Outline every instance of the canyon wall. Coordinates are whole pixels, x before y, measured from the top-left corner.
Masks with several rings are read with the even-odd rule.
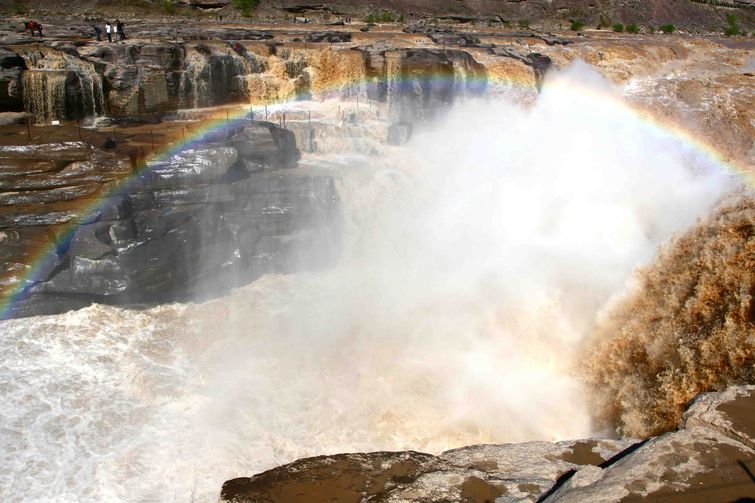
[[[361,99],[389,104],[398,121],[411,121],[429,118],[439,105],[449,104],[457,97],[480,95],[485,89],[486,69],[467,53],[460,50],[408,49],[392,50],[386,47],[334,48],[321,44],[293,44],[285,47],[278,44],[240,40],[229,42],[218,40],[192,43],[150,43],[142,41],[115,45],[87,45],[76,48],[29,45],[8,45],[1,51],[0,97],[8,110],[25,110],[35,123],[42,124],[55,120],[75,120],[108,115],[114,118],[236,103],[245,103],[258,106],[309,98]]]

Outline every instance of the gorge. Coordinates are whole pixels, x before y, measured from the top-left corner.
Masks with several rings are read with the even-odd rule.
[[[643,34],[633,38],[599,30],[584,36],[482,27],[461,27],[328,25],[152,21],[134,19],[124,44],[96,43],[84,23],[49,24],[44,42],[5,26],[0,47],[0,237],[2,313],[0,324],[0,493],[5,501],[604,501],[673,494],[690,496],[700,483],[733,500],[750,494],[755,455],[751,429],[755,319],[755,201],[753,194],[752,41]]]

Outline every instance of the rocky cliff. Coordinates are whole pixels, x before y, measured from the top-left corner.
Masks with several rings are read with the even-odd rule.
[[[451,103],[456,97],[479,94],[485,89],[486,71],[469,53],[456,49],[402,48],[387,44],[354,45],[350,32],[289,33],[274,40],[274,32],[250,29],[224,28],[213,31],[200,26],[161,27],[148,23],[134,23],[125,42],[117,44],[105,44],[79,38],[91,34],[91,28],[80,25],[72,27],[77,36],[49,30],[55,38],[42,41],[16,33],[12,23],[6,23],[6,36],[0,46],[0,103],[5,111],[26,111],[34,123],[45,124],[55,120],[93,119],[105,116],[114,118],[236,103],[264,104],[323,97],[360,98],[389,104],[399,120],[425,119],[438,105]],[[515,51],[508,57],[520,57],[526,66],[535,64]]]
[[[187,149],[140,164],[82,142],[0,147],[0,221],[4,286],[26,290],[7,315],[16,316],[62,311],[94,302],[128,304],[195,298],[222,291],[270,272],[322,267],[336,259],[339,252],[339,200],[331,178],[292,171],[299,157],[293,133],[270,123],[245,121],[204,137]]]
[[[737,386],[720,393],[703,393],[690,404],[676,431],[645,440],[582,440],[553,443],[535,442],[521,444],[481,445],[451,450],[436,456],[412,451],[323,456],[300,460],[248,478],[231,479],[222,486],[221,500],[228,502],[380,502],[490,502],[539,501],[546,502],[621,501],[671,498],[687,501],[746,501],[753,494],[755,463],[753,416],[755,412],[755,386]]]
[[[733,12],[737,14],[745,30],[750,30],[755,16],[755,6],[751,0],[523,0],[510,1],[490,0],[382,0],[360,1],[338,0],[261,0],[249,14],[268,19],[294,18],[331,21],[348,17],[356,20],[386,11],[392,14],[394,18],[433,18],[455,22],[527,23],[555,24],[580,20],[590,23],[609,22],[635,23],[656,26],[666,23],[689,29],[720,32],[725,22],[725,15]],[[170,9],[160,0],[145,0],[140,7],[161,16],[171,13],[185,16],[205,12],[238,18],[244,15],[228,0],[170,0]],[[131,10],[111,0],[85,0],[77,3],[75,8],[82,13],[110,11],[115,14]],[[71,7],[55,0],[26,0],[16,3],[27,10],[42,12],[70,12]]]

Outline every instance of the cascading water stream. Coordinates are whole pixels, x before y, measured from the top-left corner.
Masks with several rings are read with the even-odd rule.
[[[105,103],[102,79],[92,64],[78,58],[70,57],[64,53],[45,48],[19,52],[26,62],[27,69],[22,75],[24,106],[37,123],[47,123],[56,119],[62,120],[86,117],[95,117],[105,112]]]
[[[583,386],[575,375],[580,343],[602,306],[621,290],[635,267],[652,259],[659,245],[706,213],[729,185],[726,175],[673,138],[648,129],[640,122],[602,107],[597,94],[611,91],[595,73],[578,65],[545,91],[530,109],[502,99],[462,101],[431,130],[422,131],[405,147],[390,147],[377,140],[367,155],[344,148],[303,158],[302,168],[334,175],[343,205],[344,256],[335,268],[320,272],[267,276],[226,296],[200,304],[172,304],[139,311],[99,305],[66,314],[0,322],[0,485],[4,500],[117,501],[215,501],[222,482],[304,456],[337,452],[411,449],[435,452],[472,443],[577,438],[593,434]]]

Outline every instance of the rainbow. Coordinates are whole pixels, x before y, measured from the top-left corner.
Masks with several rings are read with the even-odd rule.
[[[0,320],[12,317],[14,306],[28,295],[32,286],[46,278],[54,267],[57,251],[66,249],[79,226],[93,218],[117,197],[137,186],[152,166],[186,149],[202,143],[209,134],[240,127],[250,121],[250,108],[254,118],[258,117],[262,108],[272,109],[273,113],[282,111],[293,102],[302,103],[296,96],[288,100],[252,101],[232,108],[218,107],[190,136],[154,152],[139,163],[131,174],[116,182],[103,194],[92,202],[86,202],[77,210],[78,216],[68,223],[56,240],[28,251],[33,258],[29,265],[26,273],[14,287],[0,298]],[[624,120],[638,123],[655,134],[668,136],[681,143],[685,148],[703,156],[711,164],[725,170],[744,184],[755,187],[755,170],[747,166],[727,159],[712,145],[683,128],[656,116],[651,112],[631,105],[616,94],[557,78],[545,80],[544,89],[567,93],[586,100],[594,106],[604,107]],[[488,76],[471,77],[463,81],[466,88],[479,94],[492,89],[516,89],[534,92],[535,84],[533,79]],[[367,87],[374,84],[361,78],[349,77],[314,90],[318,100],[336,97],[346,98],[351,103],[365,95]],[[452,76],[421,76],[422,83],[431,86],[452,86],[461,83]],[[391,83],[395,88],[418,85],[416,78]]]

